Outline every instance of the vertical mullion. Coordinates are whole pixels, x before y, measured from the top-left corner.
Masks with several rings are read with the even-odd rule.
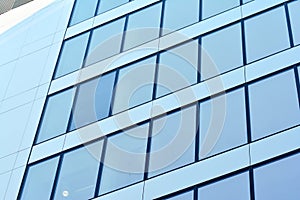
[[[295,76],[296,86],[297,91],[298,95],[298,99],[299,107],[300,109],[300,80],[299,73],[297,67],[297,65],[294,69]]]
[[[149,129],[148,138],[146,150],[145,160],[144,175],[144,180],[146,180],[148,178],[149,170],[150,159],[151,149],[152,136],[153,126],[153,119],[151,119],[149,123]]]
[[[51,194],[50,196],[50,200],[54,200],[55,194],[57,187],[58,181],[60,174],[61,169],[63,160],[64,159],[64,155],[62,154],[59,159],[57,168],[55,176],[53,185]]]
[[[284,4],[284,5],[286,16],[287,25],[289,37],[290,45],[290,47],[293,47],[294,46],[294,42],[293,37],[291,25],[290,17],[287,3]]]

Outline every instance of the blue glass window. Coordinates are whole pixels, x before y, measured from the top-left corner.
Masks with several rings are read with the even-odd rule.
[[[300,7],[300,1],[293,1],[295,2],[291,2],[288,6],[289,10],[290,18],[292,29],[292,31],[294,43],[296,45],[300,44],[300,11],[299,13]]]
[[[187,108],[158,119],[154,120],[153,125],[151,140],[151,149],[149,161],[149,172],[148,176],[150,177],[172,170],[190,163],[194,162],[195,158],[195,146],[196,124],[196,105],[191,107]]]
[[[98,14],[105,12],[119,6],[128,2],[130,0],[100,0],[100,4],[98,10]]]
[[[238,146],[247,143],[246,115],[245,106],[245,100],[244,89],[239,89],[234,91],[220,96],[204,102],[200,104],[200,144],[199,159],[204,158]]]
[[[255,140],[298,124],[300,123],[300,113],[298,101],[299,101],[296,88],[296,83],[294,74],[292,70],[287,71],[263,80],[250,85],[249,86],[250,119],[251,123],[252,140]]]
[[[240,0],[202,0],[202,19],[206,19],[207,18],[225,11],[238,6],[240,5]]]
[[[70,26],[71,26],[85,20],[90,18],[94,16],[95,14],[96,9],[98,0],[76,0],[70,22]]]
[[[39,163],[29,167],[29,170],[27,174],[26,179],[23,190],[21,196],[20,200],[32,200],[49,199],[52,191],[54,181],[58,163],[59,158],[57,157],[56,157],[40,163]]]
[[[165,199],[168,200],[191,200],[195,199],[193,198],[194,196],[194,192],[192,191],[188,191],[190,192],[186,192],[182,194],[180,194],[176,196],[169,198]]]
[[[86,49],[88,41],[89,35],[89,31],[88,33],[82,34],[71,39],[65,41],[62,48],[58,64],[57,65],[55,73],[54,78],[57,78],[72,72],[81,68],[83,63]]]
[[[280,7],[261,14],[249,19],[245,20],[245,33],[246,49],[247,61],[248,63],[254,61],[290,47],[288,30],[287,25],[286,17],[285,15],[285,11],[283,7]],[[276,23],[273,22],[276,21]]]
[[[65,133],[67,129],[69,119],[73,103],[74,89],[69,89],[67,90],[59,93],[49,97],[48,98],[42,119],[40,123],[40,125],[38,133],[37,143],[41,142],[59,135]]]
[[[265,165],[254,170],[254,180],[255,200],[268,200],[266,199],[279,200],[285,199],[292,200],[298,200],[300,197],[300,192],[299,187],[300,181],[300,172],[299,168],[300,164],[300,155],[298,154],[266,165]]]

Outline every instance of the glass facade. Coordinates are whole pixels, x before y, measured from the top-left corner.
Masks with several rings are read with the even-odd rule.
[[[0,63],[0,127],[3,127],[0,154],[0,200],[35,200],[39,199],[64,200],[110,200],[125,199],[148,200],[154,199],[185,200],[207,200],[216,199],[247,200],[299,199],[300,132],[300,55],[299,0],[268,2],[261,0],[148,0],[73,0],[69,1],[56,1],[47,8],[50,12],[41,11],[50,21],[43,26],[44,35],[32,42],[30,38],[40,29],[37,22],[31,24],[22,41],[11,42],[14,51],[7,48],[7,52],[15,52],[20,56]],[[0,33],[0,42],[8,40],[5,33]],[[54,28],[50,36],[48,29],[52,24]],[[18,121],[18,126],[11,126],[11,121]],[[18,53],[14,46],[22,43]],[[27,81],[21,78],[25,75]]]

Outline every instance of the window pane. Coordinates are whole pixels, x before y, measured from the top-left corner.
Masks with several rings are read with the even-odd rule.
[[[72,124],[71,130],[75,129],[104,118],[108,116],[110,110],[112,98],[114,84],[115,78],[115,72],[111,72],[111,73],[103,75],[97,78],[84,83],[79,86],[78,91],[77,98],[73,110]]]
[[[146,154],[146,149],[148,134],[149,124],[144,124],[146,125],[139,126],[132,129],[113,136],[108,138],[105,156],[103,169],[101,179],[99,195],[121,188],[137,182],[143,180]]]
[[[37,143],[41,142],[59,135],[65,133],[66,131],[72,106],[74,93],[74,89],[69,89],[65,91],[52,96],[48,97],[48,99],[43,116],[39,129],[38,137],[37,139]]]
[[[163,28],[166,30],[163,30],[163,34],[167,34],[168,33],[182,28],[199,21],[199,0],[166,0],[165,3],[165,8],[163,22]]]
[[[277,161],[254,170],[254,180],[255,200],[267,200],[265,199],[280,200],[285,199],[292,200],[296,200],[300,199],[300,192],[299,187],[300,181],[300,172],[299,168],[300,164],[300,155],[298,154],[293,156]]]
[[[200,103],[200,143],[199,158],[204,158],[238,146],[247,143],[246,115],[245,108],[245,100],[244,89],[239,89],[234,91],[205,102]]]
[[[100,0],[100,4],[98,10],[98,14],[102,13],[111,9],[119,6],[128,2],[130,0]]]
[[[57,78],[72,72],[81,68],[84,58],[87,45],[89,36],[89,31],[88,33],[82,34],[74,38],[65,41],[62,48],[58,64],[56,68],[55,74],[54,78]]]
[[[151,100],[152,99],[154,79],[156,60],[156,56],[155,56],[124,68],[120,70],[117,83],[114,101],[113,112],[114,114],[141,104]]]
[[[124,50],[129,49],[138,45],[154,39],[158,37],[159,36],[160,26],[161,10],[162,4],[160,3],[129,15],[127,27],[126,34],[125,33]]]
[[[186,192],[182,194],[166,199],[168,200],[193,200],[194,194],[194,192],[192,191],[188,191],[190,192]]]
[[[65,154],[63,160],[58,180],[54,199],[57,200],[89,199],[94,197],[95,187],[97,179],[97,175],[99,170],[99,165],[103,142],[101,141],[75,150]]]
[[[255,0],[243,0],[243,4],[253,1]]]
[[[90,18],[94,16],[97,5],[98,0],[76,0],[75,4],[71,18],[70,25],[71,26],[85,20]]]
[[[291,23],[293,36],[294,42],[295,46],[296,45],[300,44],[300,11],[299,13],[300,7],[300,1],[295,1],[291,3],[290,3],[288,8],[289,8],[290,19]]]
[[[166,116],[153,121],[153,125],[151,141],[151,150],[149,164],[149,177],[151,177],[182,166],[190,163],[194,162],[195,156],[195,145],[196,123],[196,106],[191,107],[183,110]]]
[[[202,14],[202,19],[206,19],[207,18],[225,11],[238,6],[240,5],[240,0],[203,0],[202,6],[203,16]]]
[[[203,37],[201,45],[202,46],[201,59],[201,79],[204,80],[233,69],[242,65],[243,63],[242,49],[241,24],[236,24],[229,27],[218,31]]]
[[[245,34],[246,44],[247,62],[251,62],[290,47],[286,20],[284,8],[280,6],[280,8],[275,9],[259,15],[249,19],[245,21]],[[273,22],[276,21],[276,23]]]
[[[201,200],[215,200],[219,199],[230,200],[250,200],[250,196],[249,175],[248,173],[243,173],[217,182],[203,187],[198,189],[198,199]]]
[[[88,56],[85,64],[86,66],[94,63],[119,53],[121,49],[121,44],[122,36],[124,28],[125,18],[120,19],[112,22],[102,26],[93,30],[92,34],[89,48],[88,52]]]
[[[300,120],[300,113],[299,109],[297,92],[295,83],[295,77],[293,72],[294,71],[290,70],[280,74],[263,80],[253,84],[249,86],[249,94],[251,125],[252,135],[252,139],[255,140],[290,127],[299,124]]]
[[[197,83],[198,65],[198,41],[196,40],[187,43],[178,47],[171,49],[165,52],[160,54],[160,58],[158,72],[157,89],[156,98],[157,98],[175,91],[191,85]]]
[[[29,169],[26,179],[20,200],[35,200],[46,199],[44,200],[50,199],[51,194],[55,176],[57,168],[59,158],[58,157],[51,159],[32,166]]]

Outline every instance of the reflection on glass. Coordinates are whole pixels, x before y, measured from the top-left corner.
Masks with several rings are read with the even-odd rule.
[[[219,199],[230,200],[250,200],[250,193],[249,178],[249,174],[247,173],[243,173],[217,182],[203,187],[198,189],[198,200],[215,200]]]
[[[255,1],[253,0],[243,0],[243,4],[247,3],[251,1]]]
[[[177,168],[190,163],[194,162],[195,156],[195,145],[196,123],[196,106],[193,106],[183,110],[166,116],[153,121],[153,125],[151,141],[151,148],[149,164],[149,172],[148,176],[151,177]]]
[[[168,33],[182,28],[197,22],[199,21],[199,0],[166,0],[165,3],[165,8],[163,20],[163,34],[167,34]]]
[[[121,69],[119,73],[118,80],[115,91],[115,95],[113,107],[113,113],[117,113],[141,104],[151,100],[153,91],[154,78],[156,62],[156,56],[150,58]]]
[[[118,134],[108,138],[104,162],[103,170],[101,174],[101,179],[100,186],[99,195],[121,188],[137,182],[143,180],[145,168],[146,149],[147,143],[149,124],[145,124]]]
[[[206,19],[207,18],[225,11],[238,6],[240,5],[240,0],[202,0],[202,19]]]
[[[252,140],[255,140],[290,127],[296,125],[300,123],[300,113],[299,109],[295,78],[293,71],[289,69],[289,71],[271,77],[250,85],[249,88],[250,115],[251,123]]]
[[[194,192],[192,191],[188,191],[190,192],[186,192],[182,194],[169,198],[165,199],[168,200],[193,200],[194,194]]]
[[[284,8],[280,7],[264,13],[249,19],[245,21],[245,33],[246,47],[247,63],[251,62],[290,47],[287,25]],[[276,23],[273,22],[276,21]]]
[[[89,65],[109,57],[119,53],[121,50],[121,43],[124,27],[125,22],[125,18],[122,18],[115,21],[109,23],[93,30],[87,56],[85,66]]]
[[[202,49],[201,54],[201,79],[204,80],[225,72],[240,66],[243,64],[242,47],[241,25],[239,23],[220,30],[203,37],[201,44]]]
[[[198,65],[198,43],[197,39],[192,41],[175,48],[169,50],[160,54],[160,58],[159,62],[157,84],[157,89],[156,98],[160,97],[175,91],[191,85],[197,83]]]
[[[50,199],[51,194],[55,176],[57,168],[59,158],[57,157],[56,157],[34,165],[30,167],[27,175],[26,178],[25,184],[22,193],[20,200],[33,200]]]
[[[129,49],[138,45],[154,39],[158,37],[159,36],[160,28],[161,9],[162,5],[161,3],[155,5],[129,15],[127,27],[124,44],[124,50]]]
[[[76,0],[70,22],[70,26],[71,26],[85,20],[90,18],[94,16],[97,5],[98,0]]]
[[[300,164],[300,155],[299,154],[292,156],[272,163],[258,168],[254,170],[254,180],[255,200],[268,200],[266,199],[279,200],[285,199],[290,200],[298,200],[300,197],[299,182],[300,184],[300,172],[299,168]]]
[[[74,89],[69,89],[67,90],[59,93],[49,97],[47,102],[39,129],[37,141],[37,144],[41,142],[59,135],[65,133],[66,131],[72,106],[74,93]]]
[[[114,8],[119,6],[128,2],[130,0],[100,0],[100,4],[98,10],[97,14],[98,13],[99,14],[107,11]]]
[[[71,39],[65,41],[62,48],[58,64],[57,65],[54,78],[57,78],[72,72],[76,70],[81,68],[84,59],[86,47],[88,42],[89,35],[89,31],[88,33],[82,34],[78,36]]]
[[[95,187],[97,179],[97,175],[99,170],[100,158],[102,150],[102,146],[103,142],[100,141],[75,150],[65,154],[63,159],[55,193],[54,200],[70,200],[79,199],[77,200],[86,199],[91,199],[94,195]]]
[[[294,43],[296,45],[300,44],[300,11],[299,13],[300,7],[300,1],[293,1],[295,2],[291,2],[288,6],[289,10],[290,18],[292,29],[292,31]]]
[[[204,158],[238,146],[247,143],[246,115],[245,108],[245,100],[244,89],[239,89],[234,91],[205,102],[200,103],[200,143],[199,158]],[[213,146],[210,146],[211,138],[214,138]]]
[[[112,72],[107,74],[106,74],[99,77],[91,80],[80,85],[78,89],[77,97],[75,103],[72,114],[72,123],[71,130],[78,128],[104,118],[108,116],[110,110],[113,92],[114,83],[116,74],[116,72]]]

